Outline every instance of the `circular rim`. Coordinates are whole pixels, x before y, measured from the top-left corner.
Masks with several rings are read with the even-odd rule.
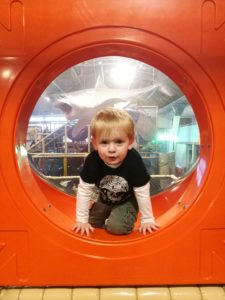
[[[190,222],[191,226],[195,226],[190,216],[197,205],[206,208],[210,205],[209,201],[202,202],[202,191],[207,189],[205,183],[209,176],[212,163],[212,139],[211,118],[203,90],[206,81],[210,87],[212,84],[209,78],[195,61],[183,51],[166,40],[151,34],[134,29],[115,28],[93,29],[92,32],[86,31],[66,37],[45,49],[29,62],[15,82],[9,94],[4,107],[2,132],[7,130],[13,138],[7,141],[6,149],[13,149],[12,153],[3,150],[8,165],[3,163],[2,171],[8,191],[21,213],[38,233],[43,232],[47,239],[52,239],[61,246],[61,234],[64,239],[64,248],[73,249],[76,241],[76,253],[91,255],[98,253],[102,257],[117,257],[116,253],[111,251],[106,254],[102,249],[106,246],[122,246],[124,250],[121,255],[125,257],[141,255],[152,250],[139,251],[129,250],[129,243],[136,245],[137,249],[145,249],[144,244],[150,240],[156,244],[156,248],[161,248],[158,237],[173,235],[174,243],[174,230],[180,232],[179,227],[183,228],[182,222]],[[201,148],[199,160],[196,168],[183,183],[178,203],[166,212],[160,219],[160,223],[164,225],[160,231],[146,237],[137,235],[122,237],[107,237],[103,235],[98,238],[81,237],[73,234],[70,230],[72,225],[72,220],[59,211],[49,206],[49,202],[46,197],[49,193],[49,186],[43,191],[43,185],[39,183],[32,172],[27,159],[23,154],[27,124],[34,105],[42,92],[52,80],[69,67],[91,58],[112,55],[125,56],[140,60],[157,68],[171,78],[181,89],[190,102],[196,115],[200,129],[201,139]],[[170,193],[176,193],[176,189],[167,191],[156,197],[158,201],[166,197],[170,197]],[[198,80],[190,70],[193,65],[201,75],[200,91]],[[88,243],[90,249],[85,249],[86,253],[83,252],[83,243]],[[17,193],[24,196],[17,201]],[[17,99],[12,108],[11,99]],[[15,184],[10,184],[11,175]],[[215,91],[215,98],[219,101],[218,96]],[[196,222],[200,221],[199,217]]]

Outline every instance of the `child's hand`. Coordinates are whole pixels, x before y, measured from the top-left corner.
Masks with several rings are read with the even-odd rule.
[[[81,233],[79,234],[84,235],[86,234],[88,236],[91,234],[89,233],[94,231],[94,229],[89,223],[85,223],[77,222],[73,228],[72,230],[76,232],[74,233]]]
[[[149,232],[149,233],[153,233],[151,232],[158,230],[160,226],[157,223],[153,222],[150,222],[146,223],[142,223],[139,228],[139,232],[144,234],[144,235]]]

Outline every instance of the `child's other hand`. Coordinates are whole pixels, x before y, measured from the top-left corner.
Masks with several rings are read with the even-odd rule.
[[[160,226],[157,223],[153,222],[147,222],[149,223],[144,223],[140,224],[139,231],[139,232],[144,234],[145,235],[147,233],[152,233],[154,231],[158,230]]]
[[[94,229],[89,223],[85,223],[77,222],[73,228],[72,230],[76,232],[74,233],[80,233],[81,235],[85,235],[89,236],[91,231],[92,233],[94,230]]]

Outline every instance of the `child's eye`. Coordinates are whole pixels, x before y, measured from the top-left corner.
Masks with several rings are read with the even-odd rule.
[[[107,140],[104,140],[100,141],[100,144],[105,145],[109,144],[108,143],[108,141]]]
[[[121,144],[125,141],[121,140],[116,140],[116,142],[115,140],[116,144]]]

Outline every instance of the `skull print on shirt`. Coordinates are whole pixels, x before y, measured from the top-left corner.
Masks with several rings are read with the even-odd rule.
[[[113,203],[114,204],[122,202],[124,202],[130,195],[128,182],[122,177],[114,175],[108,175],[104,177],[103,177],[99,184],[100,194],[101,199],[105,202]]]

